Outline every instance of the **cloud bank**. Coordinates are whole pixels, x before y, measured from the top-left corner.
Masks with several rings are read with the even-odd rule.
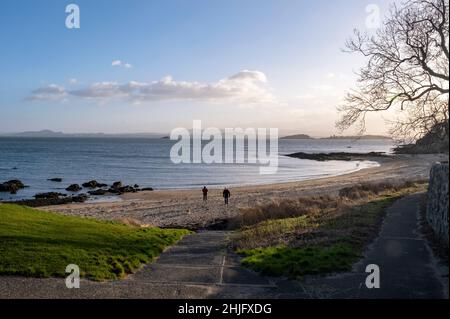
[[[55,84],[51,84],[45,87],[42,87],[32,91],[31,95],[26,98],[29,100],[45,100],[56,101],[64,99],[67,95],[67,92],[65,88],[61,86]]]
[[[230,100],[242,103],[264,103],[273,102],[274,98],[267,86],[267,78],[263,72],[257,71],[243,70],[229,77],[225,78],[213,83],[207,83],[180,81],[175,81],[171,76],[167,76],[160,80],[147,83],[143,82],[132,81],[121,84],[117,82],[100,82],[94,83],[86,87],[75,90],[68,90],[65,88],[54,84],[34,90],[28,98],[30,100],[44,100],[57,101],[69,97],[75,97],[94,100],[114,100],[118,99],[127,100],[138,103],[157,101],[178,100],[209,101],[217,101]]]

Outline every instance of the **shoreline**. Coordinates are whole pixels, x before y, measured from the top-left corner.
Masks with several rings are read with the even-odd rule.
[[[427,178],[432,164],[438,161],[448,160],[448,155],[397,155],[384,159],[378,159],[380,166],[362,169],[348,174],[303,181],[287,182],[253,186],[243,186],[230,188],[231,192],[230,205],[224,206],[221,189],[210,188],[207,203],[202,202],[201,189],[156,190],[147,192],[121,194],[122,201],[114,202],[86,203],[80,203],[40,207],[39,209],[70,215],[95,218],[105,220],[132,220],[139,223],[168,228],[182,228],[197,229],[206,228],[231,217],[237,216],[242,208],[265,204],[275,201],[279,201],[306,196],[327,194],[328,195],[337,194],[341,188],[360,183],[375,183],[386,182],[397,183],[407,181],[422,180]]]
[[[238,182],[234,181],[229,183],[217,183],[213,185],[207,183],[208,189],[218,189],[226,187],[238,188],[245,187],[253,187],[276,184],[307,181],[350,174],[361,170],[380,166],[380,160],[390,157],[386,155],[382,157],[378,156],[373,156],[369,153],[367,154],[357,154],[358,156],[349,155],[351,157],[347,159],[332,158],[324,161],[315,159],[297,158],[291,154],[279,155],[282,157],[293,158],[297,160],[310,161],[319,163],[324,162],[337,163],[350,162],[356,166],[352,167],[343,167],[337,172],[327,172],[320,174],[316,174],[296,176],[289,180],[281,181],[281,177],[274,178],[278,180],[272,180],[269,177],[262,181]],[[97,188],[84,188],[79,191],[69,191],[64,187],[68,184],[62,184],[63,178],[59,177],[55,184],[62,187],[56,187],[43,189],[35,185],[40,190],[33,195],[24,196],[14,193],[9,193],[10,197],[0,196],[0,202],[9,203],[15,203],[27,205],[37,201],[34,195],[51,194],[58,194],[63,197],[56,199],[52,199],[54,203],[40,203],[31,206],[35,207],[64,205],[71,203],[71,198],[74,198],[73,203],[82,202],[88,203],[107,202],[113,202],[121,200],[121,194],[111,193],[103,187]],[[135,191],[140,192],[147,190],[144,188],[150,188],[161,191],[194,190],[204,186],[203,184],[185,186],[159,187],[151,184],[151,187],[145,186],[141,190],[138,186]],[[103,191],[103,194],[94,194],[95,191]],[[83,200],[79,200],[80,195],[87,198]],[[51,181],[57,178],[47,179],[47,181]],[[101,184],[109,188],[108,184]],[[23,187],[30,189],[30,185]],[[311,154],[314,155],[320,155],[323,153]],[[9,192],[0,192],[1,195]],[[77,186],[84,182],[78,182]],[[133,183],[128,187],[132,187]]]

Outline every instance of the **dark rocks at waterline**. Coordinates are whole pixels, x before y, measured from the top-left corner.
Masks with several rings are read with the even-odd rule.
[[[90,188],[96,188],[98,183],[97,181],[93,180],[92,181],[86,182],[82,184],[83,187]]]
[[[356,153],[337,152],[335,153],[311,153],[297,152],[299,153],[290,154],[286,156],[301,159],[313,160],[318,161],[330,161],[334,160],[341,161],[347,161],[362,160],[370,158],[379,157],[389,157],[383,152]]]
[[[140,190],[133,187],[134,186],[126,185],[128,186],[124,186],[117,188],[113,188],[113,187],[108,190],[110,193],[118,195],[125,193],[129,193],[132,192],[134,193]]]
[[[120,195],[126,193],[135,193],[141,191],[153,191],[154,189],[150,187],[145,188],[141,189],[140,190],[139,185],[136,184],[132,186],[130,185],[120,186],[123,184],[120,182],[115,182],[112,187],[106,190],[104,189],[100,189],[87,192],[91,195],[98,196],[99,196],[111,194],[116,195]]]
[[[116,181],[118,182],[114,182],[112,185],[113,190],[114,189],[118,189],[118,188],[122,187],[122,183],[121,181]]]
[[[61,197],[65,197],[68,195],[56,192],[48,192],[46,193],[39,193],[35,195],[34,196],[35,199],[50,199],[48,200],[54,199],[58,199]]]
[[[126,185],[128,186],[126,186],[119,188],[119,192],[121,193],[136,192],[140,190],[138,189],[136,189],[132,186]]]
[[[105,195],[109,192],[108,191],[103,189],[97,189],[99,190],[89,191],[88,190],[88,194],[96,196],[100,196]]]
[[[99,188],[106,187],[109,185],[102,183],[100,183],[95,180],[92,180],[88,182],[82,184],[83,187],[90,188]]]
[[[48,181],[57,182],[62,182],[62,178],[52,178],[48,179]]]
[[[81,190],[82,188],[77,184],[72,184],[65,189],[65,190],[71,192],[77,192]]]
[[[63,197],[49,198],[38,198],[26,200],[14,201],[9,201],[4,203],[8,203],[28,206],[31,207],[38,207],[45,206],[60,205],[74,203],[78,203],[85,202],[88,198],[89,197],[85,194],[78,194],[80,195]]]
[[[145,187],[147,188],[142,188],[141,191],[153,191],[154,189],[150,187]]]
[[[11,180],[4,182],[0,184],[1,185],[6,187],[7,186],[15,187],[19,189],[24,188],[25,188],[25,185],[19,180]]]
[[[22,189],[26,187],[20,180],[11,180],[6,182],[0,183],[0,192],[8,192],[12,194],[16,194],[18,190]]]
[[[127,185],[123,186],[121,181],[116,181],[118,182],[114,182],[111,187],[108,191],[110,193],[118,195],[125,193],[134,192],[132,193],[139,191],[139,185],[135,184],[134,186]]]
[[[88,195],[86,194],[81,194],[74,196],[68,198],[73,200],[72,201],[72,202],[79,203],[84,202],[88,199]]]

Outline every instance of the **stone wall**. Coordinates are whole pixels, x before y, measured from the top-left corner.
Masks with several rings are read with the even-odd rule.
[[[448,163],[436,163],[432,168],[430,174],[430,179],[428,192],[428,196],[426,217],[428,222],[439,238],[448,244],[449,242],[449,221],[448,217],[449,197],[449,167]]]

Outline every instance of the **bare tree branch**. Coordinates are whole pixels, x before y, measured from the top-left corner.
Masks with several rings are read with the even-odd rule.
[[[405,112],[411,118],[407,121],[398,122],[396,132],[402,132],[408,134],[407,130],[397,128],[402,123],[411,129],[411,122],[421,127],[417,136],[417,131],[411,131],[411,135],[417,138],[426,133],[423,128],[431,129],[428,122],[425,126],[420,124],[420,120],[427,121],[431,118],[438,120],[448,120],[449,74],[449,0],[406,0],[399,9],[394,3],[382,27],[372,37],[355,29],[354,37],[346,41],[346,52],[359,53],[368,58],[367,63],[358,73],[358,79],[357,88],[347,93],[344,104],[337,108],[341,113],[341,119],[336,123],[337,127],[343,130],[357,124],[362,133],[365,128],[366,113],[384,111],[394,108]],[[441,112],[446,109],[447,115],[433,117],[429,112],[433,110]],[[436,104],[442,103],[447,104],[446,108],[432,106]],[[416,111],[426,108],[426,115]]]

